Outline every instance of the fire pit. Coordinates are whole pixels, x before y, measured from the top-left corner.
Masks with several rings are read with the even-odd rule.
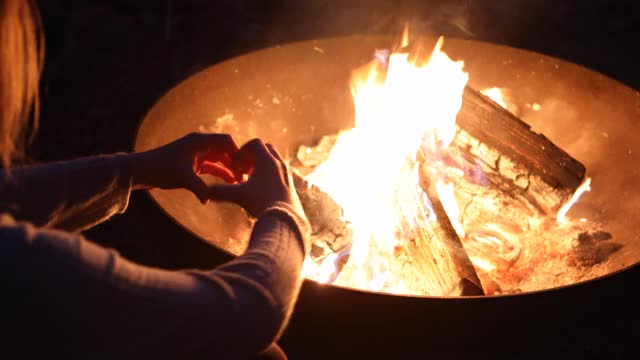
[[[446,39],[443,50],[453,60],[464,60],[464,70],[469,73],[469,88],[488,89],[489,96],[498,89],[507,108],[586,168],[586,177],[578,176],[582,181],[590,177],[592,190],[575,204],[568,215],[559,214],[557,208],[545,221],[566,216],[578,227],[587,222],[591,226],[564,232],[559,224],[538,228],[538,236],[553,232],[564,233],[556,239],[568,245],[549,262],[539,260],[520,274],[524,288],[503,289],[489,273],[505,261],[514,261],[522,245],[512,234],[500,236],[503,230],[483,231],[487,258],[477,260],[479,242],[461,241],[481,279],[484,292],[489,295],[522,293],[517,296],[497,296],[469,299],[437,298],[432,296],[461,296],[459,291],[423,293],[381,285],[366,285],[360,289],[414,295],[419,297],[390,296],[307,281],[301,297],[301,307],[309,310],[297,316],[307,321],[294,321],[288,333],[291,340],[321,329],[308,324],[341,326],[340,335],[358,331],[358,341],[376,336],[367,324],[384,323],[387,328],[379,334],[393,334],[398,328],[413,329],[400,343],[408,349],[423,345],[421,334],[429,337],[434,350],[450,355],[453,350],[444,348],[456,342],[449,336],[477,345],[484,343],[475,331],[493,321],[506,323],[519,313],[539,304],[546,304],[548,316],[560,314],[575,326],[583,321],[579,313],[590,303],[569,304],[581,297],[601,296],[599,286],[616,299],[625,298],[626,292],[606,287],[636,270],[640,257],[640,243],[633,227],[640,214],[640,194],[634,180],[639,170],[634,166],[640,153],[640,143],[637,138],[640,97],[637,92],[599,74],[561,60],[521,50],[472,41]],[[393,40],[386,37],[350,37],[303,42],[256,52],[211,67],[191,77],[166,94],[148,113],[137,135],[136,150],[153,148],[192,131],[229,132],[241,143],[255,137],[265,138],[298,162],[301,148],[314,152],[321,140],[354,126],[354,107],[349,85],[352,71],[371,61],[374,50],[392,47]],[[172,218],[199,237],[231,254],[242,253],[252,221],[237,207],[229,204],[214,204],[203,208],[188,192],[154,190],[150,194]],[[552,325],[548,328],[530,312],[510,329],[538,329],[546,334],[540,341],[564,329],[593,346],[594,332],[587,334]],[[453,323],[429,330],[419,325],[421,319],[429,323],[430,315],[443,309],[454,311],[448,318],[436,316],[440,321]],[[368,320],[356,325],[347,321],[349,309],[359,309]],[[311,310],[312,304],[330,309],[333,315],[322,319]],[[525,281],[533,272],[542,279],[533,285]],[[326,349],[341,348],[339,341],[327,340]],[[583,314],[596,323],[604,319],[600,314]],[[392,353],[403,350],[394,348],[397,339],[383,347]],[[424,38],[419,41],[432,47],[436,39]],[[399,126],[396,119],[388,118],[388,128]],[[514,337],[503,325],[500,336]],[[362,148],[360,157],[365,158],[373,149]],[[336,276],[321,278],[308,271],[309,276],[322,281]],[[447,216],[455,226],[455,216],[447,209]],[[633,270],[602,278],[625,269]],[[438,189],[438,200],[446,198]],[[598,276],[598,282],[584,282]],[[368,174],[358,181],[368,182]],[[572,276],[564,274],[572,268]],[[392,325],[394,318],[401,325]]]

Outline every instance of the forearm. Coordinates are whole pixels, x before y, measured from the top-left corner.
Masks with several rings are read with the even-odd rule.
[[[267,211],[258,220],[252,234],[250,245],[245,254],[215,270],[174,272],[150,268],[131,263],[116,254],[68,233],[34,229],[27,225],[20,225],[7,218],[0,222],[0,236],[4,241],[0,242],[0,273],[9,276],[8,295],[17,296],[16,303],[24,305],[24,296],[32,298],[26,302],[35,304],[33,318],[42,333],[61,337],[62,341],[82,336],[83,341],[72,350],[77,355],[103,354],[108,357],[147,357],[151,354],[163,354],[168,357],[213,358],[245,358],[262,350],[276,339],[286,323],[301,284],[300,270],[308,245],[308,223],[284,205],[280,208]],[[15,286],[23,287],[17,292]]]
[[[0,175],[0,211],[13,214],[15,218],[32,222],[39,226],[54,227],[72,231],[86,228],[96,224],[117,213],[123,212],[126,208],[131,185],[131,172],[126,154],[118,155],[101,156],[11,169],[9,176],[4,170]]]
[[[252,301],[260,301],[267,300],[268,308],[260,307],[255,304],[247,304],[246,309],[240,313],[238,326],[247,326],[239,333],[245,333],[255,338],[261,336],[265,345],[277,339],[287,323],[302,283],[301,270],[304,259],[309,250],[310,245],[309,241],[310,227],[306,219],[298,214],[292,207],[284,203],[280,203],[262,213],[254,227],[248,249],[242,256],[216,269],[214,273],[218,275],[240,276],[253,282],[250,292],[238,292]],[[255,333],[255,318],[263,319],[263,325],[267,325],[268,329],[264,329],[260,334]],[[241,282],[236,284],[242,288]]]

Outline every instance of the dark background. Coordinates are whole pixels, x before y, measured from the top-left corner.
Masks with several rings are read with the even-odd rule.
[[[568,60],[599,71],[636,89],[640,89],[640,79],[635,51],[640,22],[640,6],[638,1],[514,0],[507,1],[487,0],[451,1],[439,0],[410,1],[354,0],[333,1],[311,0],[221,0],[217,1],[193,0],[172,1],[164,0],[40,0],[47,44],[46,65],[43,78],[41,127],[29,155],[36,161],[48,161],[88,155],[132,150],[137,128],[145,113],[160,96],[186,77],[206,67],[234,56],[265,47],[298,40],[354,34],[397,33],[402,23],[408,20],[418,31],[433,31],[452,36],[473,38],[532,50]],[[119,248],[124,255],[137,261],[166,268],[209,267],[226,260],[227,256],[205,244],[174,223],[143,193],[134,193],[128,212],[88,232],[87,236],[103,244]]]

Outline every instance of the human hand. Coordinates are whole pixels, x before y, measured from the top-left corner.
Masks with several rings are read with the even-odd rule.
[[[182,188],[189,190],[205,204],[208,200],[208,187],[198,174],[203,163],[206,163],[207,173],[221,178],[228,183],[235,183],[236,179],[231,169],[232,165],[232,157],[239,149],[229,134],[221,134],[191,133],[175,141],[152,150],[138,153],[130,154],[132,169],[132,181],[134,189],[151,188],[171,189]]]
[[[271,144],[264,144],[260,139],[254,139],[243,146],[232,158],[232,168],[236,179],[241,179],[240,183],[232,185],[214,185],[209,190],[209,196],[214,200],[230,201],[240,205],[252,215],[257,217],[261,212],[279,202],[287,203],[304,215],[303,209],[295,189],[291,171],[280,155]],[[213,173],[218,170],[209,171],[206,162],[201,168],[202,173]]]

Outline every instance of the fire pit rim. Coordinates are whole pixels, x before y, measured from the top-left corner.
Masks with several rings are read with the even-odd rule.
[[[298,41],[259,49],[215,63],[183,79],[160,97],[153,104],[145,114],[135,133],[134,151],[146,150],[141,145],[141,135],[147,121],[157,106],[176,94],[189,87],[192,81],[216,69],[232,66],[236,63],[275,51],[302,46],[314,46],[333,41],[355,41],[359,39],[371,41],[385,41],[391,45],[393,38],[389,36],[371,36],[358,35],[354,36],[331,37],[309,40]],[[480,45],[489,48],[500,49],[529,56],[533,55],[544,61],[553,61],[563,66],[567,66],[592,75],[603,78],[608,82],[626,90],[631,90],[636,96],[640,96],[639,92],[618,80],[579,64],[545,54],[524,49],[482,41],[454,38],[447,38],[445,44],[445,51],[449,50],[448,45],[464,46],[464,44]],[[463,299],[507,298],[567,291],[577,286],[587,284],[596,284],[630,270],[639,268],[640,262],[626,264],[621,268],[601,276],[567,285],[559,286],[541,290],[530,291],[514,294],[504,294],[474,297],[467,297]],[[153,202],[171,219],[194,236],[228,255],[237,256],[232,251],[205,238],[195,230],[185,224],[179,219],[161,203],[154,191],[145,191]],[[410,298],[450,299],[460,299],[457,297],[435,296],[399,295],[349,288],[337,285],[326,285],[310,280],[309,282],[319,286],[328,286],[344,290],[368,293],[372,295],[395,296]],[[434,39],[428,35],[426,39]]]

